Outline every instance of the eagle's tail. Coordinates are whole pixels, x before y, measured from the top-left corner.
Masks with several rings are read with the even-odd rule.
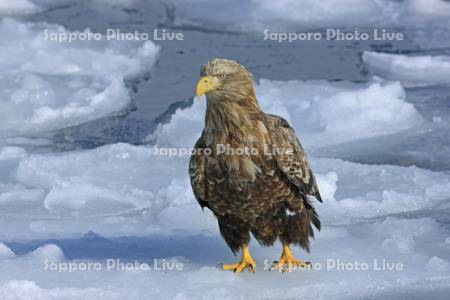
[[[304,202],[305,203],[305,207],[311,223],[320,231],[321,227],[321,222],[317,213],[315,209],[311,203],[310,203],[308,198],[306,198]],[[311,228],[310,232],[310,236],[314,238],[314,234],[312,228]]]
[[[312,224],[320,231],[321,229],[321,222],[318,215],[315,210],[314,207],[312,210],[308,210],[308,213]],[[312,235],[313,237],[313,232]]]

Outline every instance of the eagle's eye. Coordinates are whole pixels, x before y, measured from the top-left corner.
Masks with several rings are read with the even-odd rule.
[[[226,76],[222,73],[221,73],[217,75],[217,78],[222,79]]]

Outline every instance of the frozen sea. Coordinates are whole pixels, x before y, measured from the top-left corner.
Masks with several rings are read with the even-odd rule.
[[[0,220],[0,299],[417,299],[448,299],[450,284],[450,2],[438,0],[293,0],[271,1],[259,0],[233,1],[175,0],[171,1],[107,0],[19,0],[0,3]],[[257,264],[256,274],[235,274],[218,270],[216,264],[236,260],[219,235],[216,220],[210,212],[201,210],[192,194],[187,173],[188,154],[167,155],[162,149],[192,148],[202,129],[205,101],[193,101],[194,86],[201,64],[214,57],[234,58],[253,71],[258,99],[264,111],[281,115],[290,121],[309,155],[325,203],[316,205],[324,227],[314,240],[309,254],[295,247],[296,256],[312,262],[314,268],[287,273],[269,272],[266,267],[279,257],[281,247],[262,248],[254,241],[250,246]],[[375,28],[406,34],[405,41],[343,41],[329,40],[285,42],[264,39],[264,32],[325,32],[328,27],[350,32],[370,32]],[[183,33],[184,41],[89,41],[59,42],[44,40],[44,30],[66,34],[77,32],[105,33],[108,28],[153,33],[154,29]]]

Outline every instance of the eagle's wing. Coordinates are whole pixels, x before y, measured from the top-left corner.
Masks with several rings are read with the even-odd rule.
[[[264,114],[266,126],[268,127],[273,145],[279,152],[276,153],[275,158],[278,167],[293,185],[297,187],[300,193],[306,197],[308,195],[314,196],[318,201],[322,202],[322,199],[318,189],[315,177],[311,170],[305,153],[294,131],[286,120],[278,116],[269,114]]]
[[[194,194],[197,200],[202,208],[207,207],[209,208],[208,203],[206,197],[206,189],[205,166],[205,162],[204,151],[202,150],[206,148],[203,138],[203,134],[197,141],[194,147],[194,150],[189,163],[189,172],[191,184]]]

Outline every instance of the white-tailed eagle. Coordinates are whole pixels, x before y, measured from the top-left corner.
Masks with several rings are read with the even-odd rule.
[[[312,225],[320,230],[320,220],[311,202],[313,199],[322,202],[315,178],[310,168],[304,151],[292,128],[284,118],[262,112],[256,98],[251,74],[246,68],[234,61],[222,59],[213,59],[202,66],[200,78],[196,86],[196,96],[206,94],[207,103],[205,127],[195,146],[189,167],[190,179],[195,196],[202,208],[207,207],[214,213],[218,220],[221,235],[234,253],[241,250],[242,257],[239,263],[221,265],[224,270],[233,270],[238,273],[245,269],[253,272],[255,265],[248,248],[251,233],[260,244],[270,247],[278,238],[283,245],[283,251],[280,259],[272,267],[281,270],[290,270],[292,266],[306,266],[306,262],[295,259],[290,249],[290,244],[298,244],[309,252],[309,239],[314,235]]]

